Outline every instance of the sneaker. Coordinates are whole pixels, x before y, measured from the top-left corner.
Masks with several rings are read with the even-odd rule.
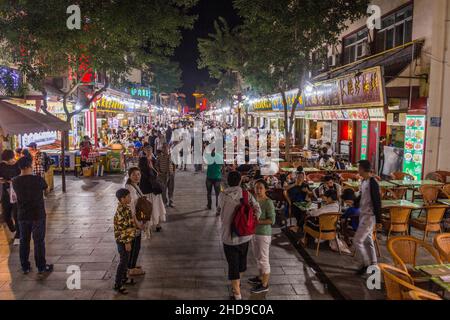
[[[260,283],[260,284],[250,290],[252,294],[253,293],[256,294],[267,292],[269,291],[269,287],[268,286],[266,287],[261,284],[263,283]]]
[[[249,284],[256,285],[262,284],[261,283],[261,279],[258,277],[252,277],[254,278],[250,278],[247,280]]]
[[[31,268],[26,268],[28,269],[23,269],[22,271],[24,275],[26,275],[30,273],[31,272]]]
[[[16,246],[20,245],[20,239],[14,239],[13,245]]]
[[[40,270],[39,269],[38,274],[48,273],[53,272],[54,267],[53,264],[48,264],[46,265],[44,270]]]
[[[114,289],[114,291],[118,292],[118,293],[126,295],[127,293],[128,295],[128,292],[126,288],[122,286],[119,286],[115,285],[113,289]]]

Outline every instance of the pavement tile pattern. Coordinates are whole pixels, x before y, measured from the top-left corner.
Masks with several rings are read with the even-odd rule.
[[[214,211],[206,211],[205,173],[196,174],[191,171],[176,173],[175,208],[168,209],[168,218],[161,233],[154,233],[151,240],[143,241],[138,264],[146,271],[146,275],[137,279],[138,284],[130,288],[128,296],[117,295],[112,289],[118,256],[113,234],[113,217],[116,205],[115,193],[125,182],[121,175],[82,179],[68,177],[68,192],[63,194],[59,186],[60,177],[56,177],[56,189],[48,198],[46,202],[48,216],[46,241],[47,261],[55,265],[55,271],[44,279],[38,279],[35,271],[22,276],[17,246],[8,245],[3,235],[0,239],[0,299],[83,299],[133,299],[220,300],[229,298],[230,288],[227,278],[227,266],[220,239],[220,223]],[[275,228],[271,253],[272,276],[270,290],[267,294],[253,295],[249,294],[250,287],[246,282],[242,284],[243,298],[253,300],[288,300],[333,299],[283,233]],[[68,277],[67,268],[72,265],[80,266],[81,274],[81,290],[68,290],[66,282]],[[250,278],[258,273],[251,251],[249,257],[249,268],[246,274]],[[33,252],[30,260],[33,266]]]

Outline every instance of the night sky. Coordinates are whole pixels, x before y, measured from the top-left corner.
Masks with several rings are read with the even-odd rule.
[[[206,38],[209,33],[213,33],[214,29],[214,21],[223,16],[228,22],[231,28],[239,23],[239,19],[234,10],[232,4],[232,0],[200,0],[196,7],[191,12],[199,16],[192,30],[183,31],[183,41],[176,51],[174,59],[180,63],[183,72],[182,79],[184,85],[181,91],[186,94],[188,104],[193,108],[196,106],[192,95],[196,87],[209,80],[208,72],[206,69],[198,70],[197,63],[199,56],[197,38]]]

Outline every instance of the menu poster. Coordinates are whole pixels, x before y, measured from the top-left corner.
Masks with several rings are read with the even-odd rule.
[[[425,134],[426,116],[422,115],[406,115],[405,142],[405,147],[403,167],[403,172],[407,173],[411,175],[417,180],[422,180],[422,174],[424,151]]]
[[[348,110],[344,110],[342,111],[343,115],[343,118],[346,120],[355,120],[353,121],[362,120],[369,120],[369,114],[367,110],[368,109],[350,109]]]

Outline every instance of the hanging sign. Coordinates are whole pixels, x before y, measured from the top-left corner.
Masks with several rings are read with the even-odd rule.
[[[384,122],[386,121],[385,117],[384,108],[371,108],[369,109],[368,109],[370,120],[371,121],[375,121]]]
[[[361,134],[361,160],[367,160],[368,141],[369,131],[369,122],[365,120],[361,122],[362,127]]]

